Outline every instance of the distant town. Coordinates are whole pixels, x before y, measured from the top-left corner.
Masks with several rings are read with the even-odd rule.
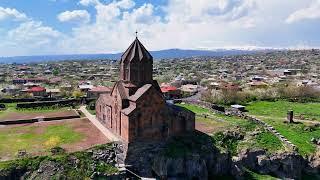
[[[320,91],[320,78],[318,73],[320,68],[320,50],[297,50],[295,51],[281,51],[248,55],[229,56],[217,57],[199,57],[164,59],[159,59],[154,61],[154,77],[160,84],[163,92],[168,99],[187,97],[197,94],[199,91],[209,93],[220,93],[224,90],[240,91],[264,89],[269,89],[286,84],[295,87],[309,87],[313,90]],[[114,60],[75,61],[69,60],[65,61],[42,63],[18,64],[0,64],[0,81],[1,97],[16,98],[38,97],[53,98],[66,98],[77,97],[96,98],[103,93],[109,92],[118,76],[119,68],[119,63]]]
[[[320,165],[320,49],[260,52],[243,55],[215,56],[197,56],[185,58],[154,59],[137,38],[119,60],[106,59],[94,60],[72,60],[31,63],[0,63],[0,179],[19,179],[23,177],[30,179],[95,179],[104,178],[127,179],[141,179],[145,178],[166,179],[172,178],[191,179],[299,179],[304,178],[319,179]]]

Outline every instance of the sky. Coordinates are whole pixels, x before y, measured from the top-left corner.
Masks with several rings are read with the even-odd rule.
[[[249,49],[266,48],[288,48],[299,49],[320,47],[320,0],[0,0],[0,56],[54,55],[59,54],[87,54],[123,52],[135,38],[135,32],[138,31],[138,37],[149,50],[158,50],[175,48],[186,49],[204,49],[209,50],[225,48]]]

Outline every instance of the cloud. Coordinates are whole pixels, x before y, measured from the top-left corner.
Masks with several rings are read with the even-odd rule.
[[[36,45],[33,43],[40,44],[49,43],[51,39],[55,38],[59,38],[61,35],[61,33],[51,28],[52,27],[45,26],[40,22],[35,21],[31,20],[32,21],[25,22],[21,24],[16,28],[8,32],[8,40],[9,40],[16,43],[16,44],[25,43],[27,44],[32,43],[32,46]]]
[[[112,4],[118,7],[125,9],[129,9],[135,6],[135,2],[132,0],[124,0],[116,1],[114,0],[111,4]],[[80,4],[84,6],[85,6],[94,5],[92,6],[99,5],[103,5],[100,0],[80,0],[79,3]]]
[[[132,0],[123,0],[116,2],[116,5],[121,8],[124,9],[129,9],[134,7],[135,6],[135,2]]]
[[[26,15],[25,14],[20,12],[15,9],[7,8],[0,7],[0,21],[2,20],[11,19],[17,21],[23,21],[28,19]]]
[[[80,0],[79,4],[80,4],[84,6],[94,5],[101,4],[99,0]]]
[[[140,39],[149,50],[155,50],[172,48],[193,49],[201,48],[214,49],[228,47],[292,47],[299,43],[310,44],[320,44],[319,36],[311,35],[314,25],[309,23],[304,26],[290,25],[283,22],[293,12],[308,8],[315,1],[309,0],[267,0],[193,0],[169,0],[160,5],[154,1],[147,1],[151,3],[136,4],[133,0],[78,0],[77,5],[90,10],[90,14],[85,10],[69,10],[56,15],[61,22],[80,22],[81,26],[77,25],[56,27],[61,28],[61,32],[54,28],[26,16],[27,20],[22,21],[18,26],[11,29],[0,31],[0,47],[0,55],[66,54],[102,53],[119,52],[124,51],[135,37],[135,31],[138,30]],[[305,32],[310,32],[307,36]]]
[[[75,10],[73,11],[67,11],[60,13],[57,17],[59,21],[64,22],[69,22],[71,21],[81,23],[89,23],[90,21],[90,14],[85,10]]]
[[[312,2],[310,6],[306,8],[300,9],[294,12],[287,18],[285,22],[289,24],[304,20],[309,19],[320,19],[320,0],[316,0]]]
[[[155,13],[157,7],[149,3],[136,7],[134,2],[130,0],[113,1],[109,3],[102,3],[101,1],[89,0],[81,0],[79,4],[95,6],[96,12],[95,22],[73,29],[72,35],[64,39],[61,43],[61,48],[70,53],[90,53],[119,52],[126,48],[128,41],[134,37],[135,30],[139,30],[139,36],[144,38],[142,41],[147,41],[151,49],[182,48],[194,48],[203,45],[209,39],[216,38],[219,33],[219,40],[223,41],[224,34],[230,33],[231,29],[242,28],[246,29],[255,27],[255,20],[250,17],[252,9],[254,9],[256,4],[251,0],[213,0],[204,0],[200,1],[188,0],[171,0],[162,8],[165,13],[162,17]]]
[[[123,15],[123,20],[125,21],[134,22],[138,24],[148,24],[155,23],[160,21],[160,17],[154,15],[154,6],[151,4],[145,4],[140,7],[136,9],[134,9],[131,13],[127,12],[126,11]]]
[[[198,22],[212,20],[233,20],[238,19],[247,15],[255,6],[255,1],[251,0],[204,0],[200,1],[188,0],[171,0],[168,5],[165,9],[167,13],[167,19],[172,21],[191,22]]]
[[[9,19],[18,22],[11,24],[10,28],[5,31],[0,32],[1,36],[0,52],[1,55],[16,55],[41,54],[47,52],[57,51],[57,49],[55,45],[59,39],[63,38],[64,35],[51,27],[45,25],[40,21],[34,20],[26,15],[26,14],[15,9],[5,8],[0,7],[0,20]]]

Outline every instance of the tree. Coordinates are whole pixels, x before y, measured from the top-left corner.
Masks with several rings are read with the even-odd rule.
[[[55,69],[54,71],[53,69],[53,75],[57,76],[59,74],[59,70]]]
[[[73,91],[72,96],[75,98],[79,98],[84,96],[84,93],[78,90],[74,90],[76,91]]]

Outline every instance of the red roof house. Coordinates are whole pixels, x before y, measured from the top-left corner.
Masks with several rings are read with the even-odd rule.
[[[30,87],[32,88],[26,90],[26,92],[33,94],[33,96],[45,96],[46,94],[46,88],[38,86],[34,87]]]

